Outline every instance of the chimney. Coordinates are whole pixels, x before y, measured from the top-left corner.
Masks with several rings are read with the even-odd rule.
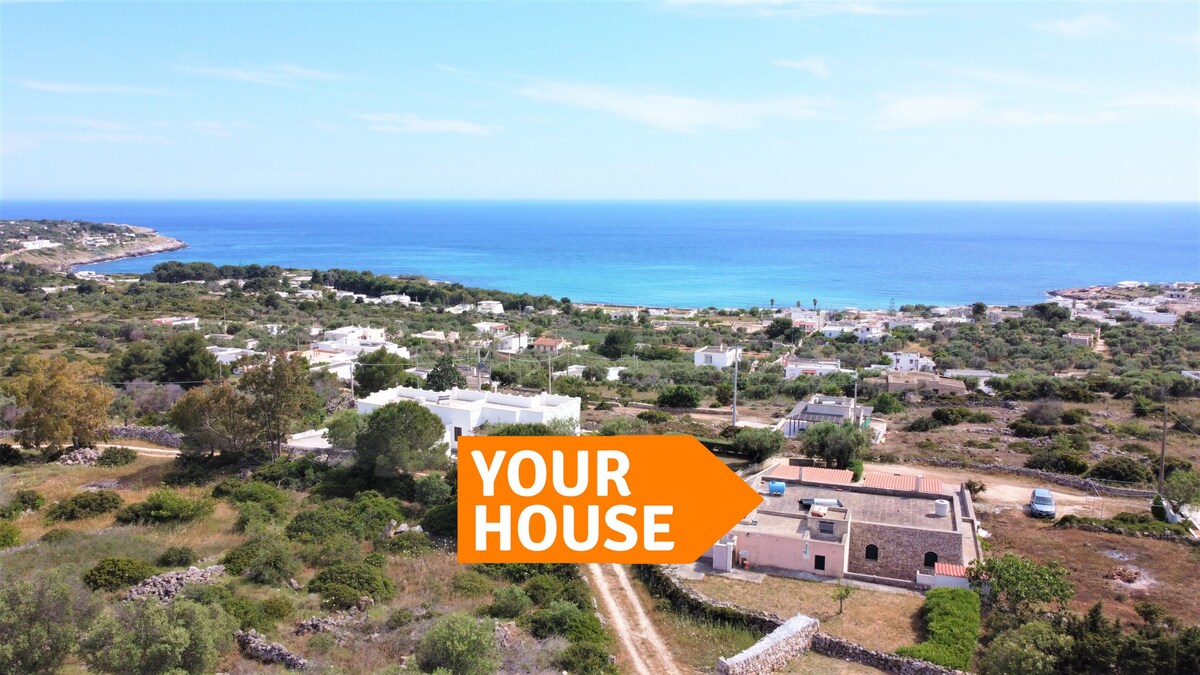
[[[922,480],[923,476],[917,475],[915,479],[915,485],[914,489],[916,492],[920,492],[922,487]]]

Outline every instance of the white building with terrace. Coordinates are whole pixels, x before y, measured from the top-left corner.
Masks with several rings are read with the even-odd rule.
[[[430,391],[402,386],[377,392],[356,401],[356,408],[360,414],[368,414],[388,404],[404,401],[414,401],[427,408],[441,419],[445,426],[445,439],[452,453],[456,453],[458,437],[473,435],[474,430],[485,424],[534,423],[548,423],[555,420],[570,420],[578,434],[581,406],[581,398],[553,395],[544,392],[530,396],[459,389],[455,388],[448,391]]]

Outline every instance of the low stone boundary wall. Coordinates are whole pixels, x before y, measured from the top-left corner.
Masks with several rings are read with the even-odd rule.
[[[730,658],[718,657],[716,672],[720,675],[770,675],[783,669],[791,661],[809,650],[811,642],[819,629],[819,623],[816,619],[802,615],[797,615],[744,651]]]
[[[939,458],[919,457],[912,463],[932,466],[963,469],[991,473],[1001,473],[1028,477],[1087,492],[1093,491],[1112,496],[1152,498],[1155,494],[1153,490],[1134,488],[1116,487],[1081,477],[1001,464],[973,463]]]
[[[769,634],[784,624],[785,620],[774,614],[752,610],[730,603],[714,600],[703,595],[685,584],[680,583],[668,570],[656,565],[632,565],[633,571],[636,577],[645,582],[653,596],[666,599],[678,610],[696,618],[727,623],[747,628],[762,634]]]
[[[924,661],[889,653],[872,650],[841,638],[818,632],[811,638],[810,647],[813,652],[832,658],[852,661],[887,672],[902,675],[967,675],[960,671]]]
[[[179,448],[181,444],[181,435],[165,427],[124,426],[115,425],[108,428],[108,436],[110,440],[133,440],[173,448]],[[0,430],[0,438],[7,439],[12,439],[16,437],[18,431],[11,429]]]
[[[810,617],[799,615],[788,621],[770,613],[753,610],[707,597],[683,583],[667,568],[655,565],[632,565],[634,574],[647,585],[652,596],[666,599],[678,610],[697,618],[726,622],[756,630],[766,635],[752,647],[733,657],[718,659],[717,672],[723,675],[757,675],[775,672],[807,649],[829,657],[851,661],[900,675],[968,675],[963,672],[921,660],[869,649],[852,642],[820,632],[818,622]],[[793,628],[776,636],[776,631],[795,620]],[[787,659],[776,666],[774,659],[786,655]],[[812,621],[812,626],[800,627],[808,621]]]

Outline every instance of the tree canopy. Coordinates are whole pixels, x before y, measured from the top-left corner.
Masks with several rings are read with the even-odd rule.
[[[828,421],[810,425],[803,434],[803,448],[806,455],[812,457],[819,457],[839,469],[847,469],[860,453],[868,449],[870,442],[869,431],[851,423],[839,425]]]
[[[7,390],[24,409],[13,424],[18,431],[18,440],[27,447],[37,448],[44,445],[53,450],[69,444],[79,447],[90,447],[107,436],[108,411],[116,395],[112,388],[98,381],[102,372],[101,368],[80,362],[72,362],[58,355],[49,359],[38,356],[32,356],[24,360],[22,371],[8,383]]]
[[[445,468],[446,462],[445,426],[435,414],[414,401],[403,401],[388,404],[374,411],[367,417],[365,428],[358,432],[355,446],[356,463],[382,477],[393,477],[400,474],[423,470]]]

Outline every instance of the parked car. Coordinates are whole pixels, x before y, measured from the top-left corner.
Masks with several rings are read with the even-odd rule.
[[[1039,488],[1033,490],[1029,504],[1031,517],[1039,517],[1054,518],[1056,514],[1054,500],[1050,490],[1043,488]]]

